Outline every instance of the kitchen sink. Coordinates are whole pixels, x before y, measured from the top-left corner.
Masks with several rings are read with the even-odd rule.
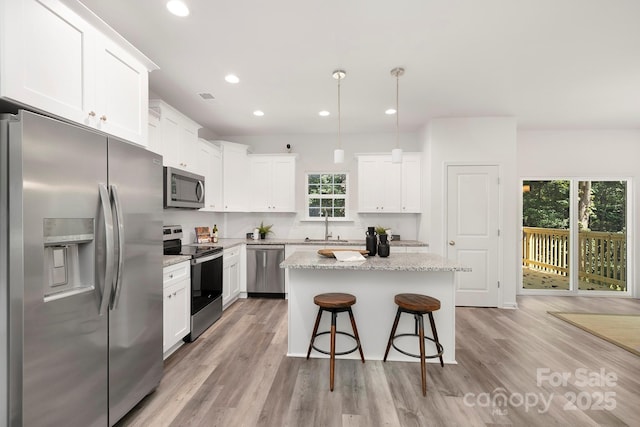
[[[335,242],[344,243],[349,242],[348,240],[340,239],[331,239],[327,240],[323,239],[311,239],[307,237],[304,241],[306,242],[313,243],[331,243]]]

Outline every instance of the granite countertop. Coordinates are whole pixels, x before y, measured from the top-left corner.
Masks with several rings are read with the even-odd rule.
[[[422,253],[398,253],[390,255],[389,257],[383,258],[377,256],[367,257],[363,261],[349,262],[340,262],[335,259],[322,256],[314,252],[295,252],[280,264],[280,268],[304,269],[347,270],[368,270],[391,271],[418,271],[445,272],[449,271],[470,272],[471,268],[462,266],[454,262],[448,260],[438,255]]]
[[[365,240],[339,240],[331,239],[326,241],[318,239],[318,240],[307,241],[304,239],[287,239],[269,238],[261,240],[222,238],[216,244],[226,249],[240,244],[255,245],[288,245],[333,246],[366,246]],[[402,247],[427,247],[428,244],[415,240],[400,240],[398,241],[391,241],[391,246]]]
[[[167,267],[181,262],[188,261],[192,258],[191,257],[186,255],[163,255],[163,267]]]

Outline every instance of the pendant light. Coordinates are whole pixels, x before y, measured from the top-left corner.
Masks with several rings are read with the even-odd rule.
[[[395,148],[391,151],[392,159],[392,163],[402,163],[403,152],[401,148],[399,148],[399,77],[403,75],[405,71],[404,68],[397,67],[391,70],[391,75],[396,78],[396,141]]]
[[[340,90],[341,80],[346,77],[346,72],[343,70],[335,70],[332,74],[333,78],[337,80],[338,96],[338,145],[334,152],[334,163],[338,164],[344,162],[344,150],[342,149],[341,138],[341,111],[340,94]]]

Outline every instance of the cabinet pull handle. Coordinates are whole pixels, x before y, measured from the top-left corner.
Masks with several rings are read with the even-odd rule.
[[[95,117],[96,115],[97,114],[93,111],[90,111],[88,114],[89,117]]]
[[[106,122],[107,120],[107,119],[106,115],[102,115],[100,118],[101,121]]]

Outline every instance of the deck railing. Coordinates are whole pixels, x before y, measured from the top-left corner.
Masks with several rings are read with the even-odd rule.
[[[626,289],[626,271],[627,265],[626,252],[626,234],[588,231],[580,231],[579,236],[578,248],[579,254],[578,268],[579,280],[607,285],[615,289]],[[562,276],[567,276],[569,269],[569,230],[532,227],[523,227],[522,261],[524,266],[532,269]]]

